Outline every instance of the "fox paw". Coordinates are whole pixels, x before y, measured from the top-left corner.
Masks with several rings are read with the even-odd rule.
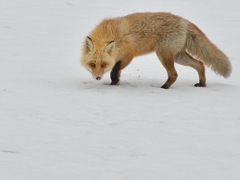
[[[206,87],[206,84],[201,83],[197,83],[193,86],[198,87]]]
[[[119,85],[121,83],[117,82],[111,82],[110,86],[111,85]]]

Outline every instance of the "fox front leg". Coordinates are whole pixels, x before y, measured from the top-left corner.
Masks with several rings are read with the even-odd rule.
[[[112,79],[111,85],[118,85],[119,84],[120,76],[121,68],[120,70],[121,66],[121,61],[118,61],[113,68],[111,72],[111,81]]]
[[[123,56],[121,60],[117,62],[112,70],[111,75],[111,81],[112,79],[111,85],[117,85],[119,84],[121,71],[123,69],[132,61],[133,57],[134,56],[130,53],[127,53],[127,55]]]

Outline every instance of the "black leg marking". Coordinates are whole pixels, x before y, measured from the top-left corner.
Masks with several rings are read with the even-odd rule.
[[[119,72],[120,74],[121,61],[118,61],[115,65],[111,72],[111,81],[112,79],[111,85],[117,85],[119,81],[119,74],[120,76]]]

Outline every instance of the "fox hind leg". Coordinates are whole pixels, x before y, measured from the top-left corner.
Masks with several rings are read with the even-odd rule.
[[[205,72],[205,68],[202,62],[198,60],[197,60],[191,56],[185,51],[183,51],[179,53],[178,54],[175,59],[175,62],[182,65],[189,66],[193,68],[198,72],[199,78],[199,83],[197,83],[193,86],[198,87],[206,87],[206,81]]]
[[[158,57],[162,63],[162,64],[165,68],[167,72],[168,76],[168,77],[167,81],[163,84],[161,88],[168,89],[176,80],[178,75],[176,70],[174,66],[174,57],[175,57],[173,53],[169,51],[164,50],[166,51],[160,50],[162,51],[158,50],[160,51],[156,51],[156,53]]]

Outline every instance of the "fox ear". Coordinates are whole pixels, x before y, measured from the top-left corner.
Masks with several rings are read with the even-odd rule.
[[[111,53],[115,46],[115,43],[116,42],[112,41],[110,42],[106,45],[105,50],[107,53]]]
[[[88,52],[92,51],[94,46],[93,43],[92,39],[91,38],[87,36],[85,43],[85,47]]]

